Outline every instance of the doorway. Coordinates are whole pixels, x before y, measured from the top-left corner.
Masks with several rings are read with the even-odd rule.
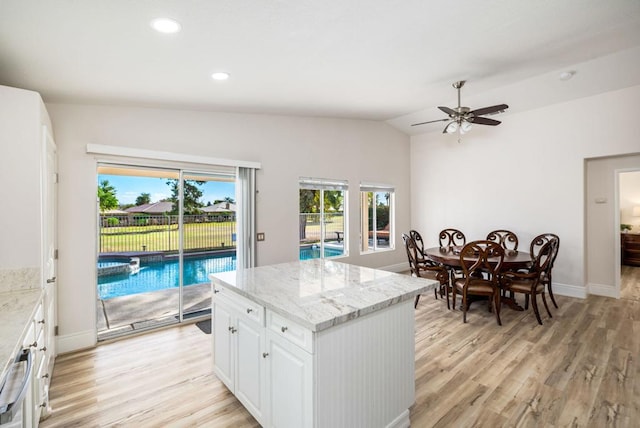
[[[97,174],[98,213],[97,230],[98,254],[96,266],[97,288],[97,328],[99,341],[160,327],[209,317],[211,312],[209,274],[236,269],[236,237],[235,168],[218,167],[215,171],[206,171],[113,164],[99,164]]]
[[[620,218],[620,261],[621,265],[620,272],[620,298],[640,301],[640,169],[618,172],[618,195]]]

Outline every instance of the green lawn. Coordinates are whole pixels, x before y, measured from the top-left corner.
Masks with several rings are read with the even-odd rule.
[[[177,224],[167,225],[132,226],[102,228],[100,235],[100,252],[156,251],[178,251],[178,228]],[[206,223],[189,223],[184,225],[184,250],[220,248],[234,247],[236,243],[232,239],[232,234],[235,234],[236,222],[208,222]]]

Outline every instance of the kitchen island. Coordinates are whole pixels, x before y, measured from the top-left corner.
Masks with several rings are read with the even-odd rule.
[[[315,259],[210,275],[213,290],[212,319],[214,372],[264,427],[409,427],[409,407],[415,402],[414,367],[415,354],[413,301],[416,295],[436,287],[437,282],[395,273],[330,261]]]

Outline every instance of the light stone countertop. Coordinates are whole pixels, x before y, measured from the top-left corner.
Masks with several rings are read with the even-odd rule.
[[[41,298],[42,289],[27,289],[0,293],[0,384],[2,383],[17,354],[22,348],[22,338],[29,324],[33,319],[37,305]]]
[[[438,285],[436,281],[385,271],[321,259],[279,264],[241,270],[213,274],[209,276],[214,284],[233,290],[239,294],[313,331],[319,331],[415,297],[416,295],[433,289]]]

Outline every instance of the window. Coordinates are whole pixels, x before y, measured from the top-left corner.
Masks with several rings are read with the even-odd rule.
[[[347,223],[344,209],[347,205],[348,185],[346,181],[309,178],[300,178],[299,185],[299,222],[300,260],[336,257],[348,255],[348,234],[346,228]]]
[[[360,189],[361,221],[361,252],[364,253],[388,250],[395,249],[394,228],[394,188],[390,186],[382,185],[367,184],[361,183]]]

